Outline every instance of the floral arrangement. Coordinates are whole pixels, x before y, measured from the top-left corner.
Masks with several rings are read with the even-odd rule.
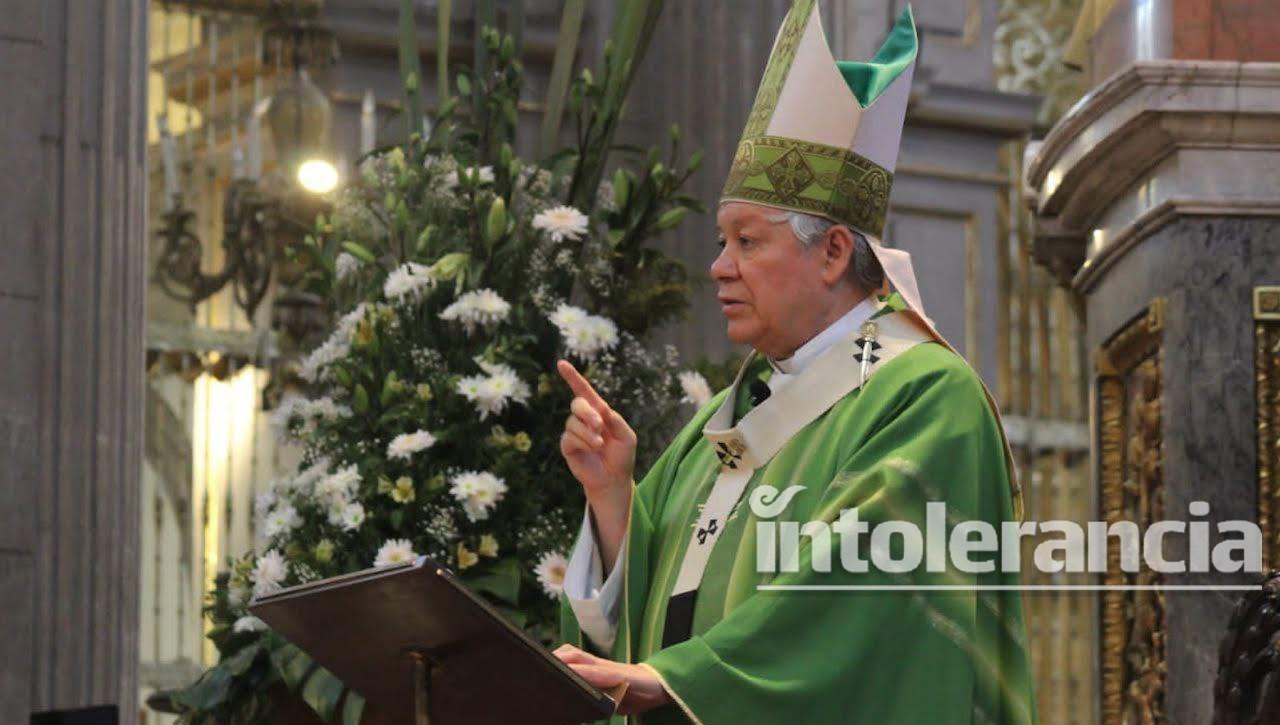
[[[512,152],[514,126],[474,112],[462,117],[456,102],[443,106],[429,135],[415,133],[403,144],[371,154],[291,257],[306,269],[302,288],[332,303],[337,320],[329,337],[302,360],[297,372],[302,385],[284,397],[273,415],[279,435],[303,447],[303,463],[255,501],[257,547],[220,576],[208,609],[222,662],[191,687],[165,696],[189,721],[253,721],[269,711],[266,692],[279,681],[297,690],[323,719],[358,723],[362,701],[245,609],[252,597],[338,574],[428,557],[451,568],[519,625],[550,642],[569,549],[582,517],[583,495],[561,459],[558,446],[571,394],[554,371],[557,358],[572,360],[637,430],[642,457],[653,457],[669,438],[680,402],[702,404],[711,393],[698,373],[680,372],[674,348],[654,350],[647,340],[656,327],[684,313],[690,287],[683,265],[646,243],[700,207],[679,190],[698,165],[698,154],[682,163],[675,129],[668,154],[640,154],[583,197],[583,179],[603,176],[580,145],[534,164]],[[518,93],[520,66],[507,49],[511,41],[490,30],[483,35],[495,61],[485,76],[465,72],[457,82],[462,96],[478,83],[488,106],[502,107]],[[581,128],[591,127],[607,92],[586,73],[574,83],[571,105]]]

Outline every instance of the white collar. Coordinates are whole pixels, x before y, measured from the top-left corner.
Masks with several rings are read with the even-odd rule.
[[[819,333],[799,347],[791,356],[783,360],[777,360],[765,357],[776,374],[795,375],[800,373],[834,343],[855,331],[879,309],[879,305],[873,295],[868,295],[861,302]]]

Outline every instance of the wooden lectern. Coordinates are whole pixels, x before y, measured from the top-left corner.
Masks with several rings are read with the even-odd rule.
[[[431,725],[514,722],[559,725],[599,720],[615,712],[615,698],[592,687],[553,655],[502,616],[444,567],[422,556],[417,561],[359,572],[290,588],[253,600],[248,609],[366,699],[368,707],[392,722]]]

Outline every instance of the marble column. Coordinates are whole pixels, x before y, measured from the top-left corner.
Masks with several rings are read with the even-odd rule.
[[[1255,394],[1255,361],[1263,323],[1255,320],[1255,290],[1280,281],[1280,63],[1258,62],[1243,39],[1234,49],[1236,60],[1198,60],[1197,37],[1213,48],[1212,37],[1190,36],[1184,23],[1172,37],[1173,23],[1148,23],[1141,48],[1165,48],[1171,56],[1120,62],[1046,137],[1027,168],[1030,200],[1036,215],[1036,256],[1087,301],[1087,344],[1095,359],[1091,424],[1098,512],[1104,519],[1257,520],[1268,508],[1259,506],[1259,408]],[[1111,593],[1104,594],[1101,616],[1102,723],[1114,723],[1149,710],[1163,723],[1210,722],[1218,645],[1237,595],[1223,592]],[[1249,584],[1244,575],[1190,574],[1150,578],[1111,573],[1105,584]],[[1095,62],[1105,58],[1124,39],[1104,34],[1095,43]],[[1210,503],[1208,517],[1188,515],[1192,500]],[[1186,556],[1185,540],[1166,547],[1169,559]],[[1273,38],[1280,16],[1258,6],[1257,18],[1271,17]],[[1223,17],[1249,3],[1221,2]]]
[[[137,492],[140,474],[145,266],[145,132],[147,9],[146,0],[12,0],[0,16],[0,85],[6,95],[0,129],[0,386],[0,723],[27,723],[31,713],[98,705],[118,705],[122,722],[136,722],[138,521]]]

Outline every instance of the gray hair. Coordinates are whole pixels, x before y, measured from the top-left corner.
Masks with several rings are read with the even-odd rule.
[[[874,254],[866,237],[860,232],[850,229],[855,241],[851,262],[848,269],[848,278],[869,294],[883,287],[884,271],[879,261]],[[787,211],[771,217],[770,221],[777,223],[787,222],[802,247],[809,249],[819,242],[836,223],[825,218],[796,211]]]

